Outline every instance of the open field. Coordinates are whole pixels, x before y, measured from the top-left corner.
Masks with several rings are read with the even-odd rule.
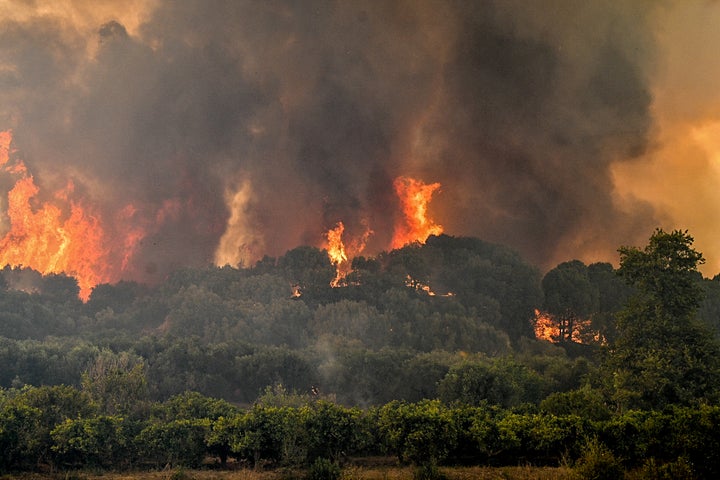
[[[285,470],[257,471],[249,469],[235,470],[185,470],[173,469],[165,471],[113,473],[62,472],[51,474],[27,473],[19,475],[7,475],[0,477],[3,480],[92,480],[292,480],[304,478],[305,472],[297,470]],[[534,467],[450,467],[439,469],[449,480],[570,480],[576,478],[568,468]],[[350,466],[343,469],[341,480],[413,480],[413,469],[409,467],[362,467]]]

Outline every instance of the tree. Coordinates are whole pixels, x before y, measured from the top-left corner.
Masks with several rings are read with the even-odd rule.
[[[93,364],[82,376],[82,388],[99,407],[100,411],[109,415],[139,415],[146,407],[148,396],[147,384],[145,374],[145,365],[142,359],[127,352],[116,354],[104,349],[98,356]]]
[[[0,403],[0,472],[22,467],[26,468],[34,466],[32,464],[28,465],[30,459],[37,460],[38,442],[36,432],[38,432],[42,414],[40,409],[26,405],[22,402],[10,402],[3,399]]]
[[[56,425],[50,433],[54,444],[52,448],[55,453],[57,462],[62,465],[76,467],[88,466],[105,468],[114,467],[127,467],[132,463],[133,449],[132,441],[129,437],[125,420],[121,417],[115,416],[100,415],[87,418],[68,418],[63,422]]]
[[[586,320],[597,310],[599,298],[597,289],[591,282],[587,266],[579,260],[575,260],[562,263],[547,273],[541,282],[545,296],[545,308],[556,322],[559,328],[558,342],[573,341],[579,338],[583,325],[581,321]]]
[[[598,292],[598,309],[593,316],[592,321],[593,329],[598,330],[602,337],[609,342],[613,341],[616,337],[615,330],[616,316],[628,299],[630,294],[630,288],[616,272],[611,263],[599,262],[588,265],[588,272],[590,280]]]
[[[447,375],[439,382],[438,391],[440,398],[447,403],[456,402],[477,406],[483,404],[500,405],[507,408],[529,402],[535,403],[538,399],[542,386],[542,378],[535,372],[526,366],[511,359],[504,359],[500,358],[489,362],[465,362],[451,367]]]
[[[692,246],[694,239],[685,231],[675,230],[669,234],[658,228],[651,237],[648,245],[642,250],[636,247],[620,246],[620,266],[618,273],[637,291],[636,299],[642,302],[639,306],[677,318],[688,318],[694,315],[702,300],[701,277],[697,269],[705,260],[700,252],[696,251]]]
[[[606,366],[613,383],[611,390],[618,407],[660,408],[669,404],[692,404],[717,397],[720,378],[720,348],[712,336],[696,319],[696,313],[702,299],[701,276],[696,268],[705,261],[701,253],[692,248],[693,238],[685,231],[674,231],[669,234],[658,228],[645,248],[621,247],[619,274],[633,288],[634,293],[618,318],[618,337],[610,349]]]
[[[152,421],[138,434],[138,442],[142,451],[150,452],[148,460],[152,461],[158,466],[170,465],[197,468],[201,465],[204,458],[207,453],[206,438],[211,430],[211,423],[208,418],[201,419],[176,419],[169,421]]]
[[[457,431],[450,410],[437,400],[426,400],[418,403],[409,403],[393,401],[380,408],[378,414],[378,427],[381,437],[391,452],[395,454],[401,462],[409,461],[416,465],[434,465],[444,460],[456,445],[457,437]]]

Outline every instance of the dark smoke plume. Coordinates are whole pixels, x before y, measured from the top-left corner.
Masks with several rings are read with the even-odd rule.
[[[155,1],[149,8],[136,1],[133,28],[111,13],[93,28],[61,16],[29,14],[0,20],[0,129],[14,129],[15,144],[41,185],[61,184],[69,175],[111,219],[128,204],[137,210],[124,224],[139,221],[147,233],[129,271],[136,279],[151,280],[174,266],[207,264],[221,258],[232,262],[252,262],[264,254],[278,255],[300,244],[321,245],[323,232],[343,220],[349,233],[359,235],[367,223],[374,232],[367,249],[372,253],[388,248],[396,211],[391,180],[401,174],[444,185],[431,206],[433,217],[452,235],[471,235],[516,247],[527,259],[545,267],[572,257],[612,259],[615,247],[645,238],[657,220],[647,204],[619,210],[613,199],[610,166],[642,155],[648,147],[652,96],[647,80],[652,68],[653,44],[645,19],[652,2],[498,1],[188,1]]]

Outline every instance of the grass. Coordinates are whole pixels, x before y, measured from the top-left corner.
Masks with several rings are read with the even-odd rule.
[[[29,473],[17,475],[0,477],[0,480],[77,480],[302,480],[306,472],[297,470],[283,470],[257,471],[249,469],[229,470],[193,470],[173,469],[165,471],[114,473],[66,472],[50,474]],[[449,480],[576,480],[577,478],[569,468],[562,468],[522,466],[520,467],[441,467],[440,471]],[[413,480],[413,467],[385,466],[348,466],[343,468],[341,480]]]

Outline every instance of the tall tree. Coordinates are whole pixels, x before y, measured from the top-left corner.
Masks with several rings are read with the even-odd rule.
[[[668,233],[658,228],[645,248],[621,247],[619,274],[634,289],[634,293],[618,317],[618,337],[611,347],[607,364],[613,383],[613,395],[619,407],[660,408],[669,404],[691,404],[712,399],[717,396],[720,377],[720,349],[717,343],[696,319],[696,313],[702,299],[701,276],[696,267],[704,262],[703,255],[692,247],[693,239],[687,232],[678,230]]]
[[[542,286],[545,297],[545,308],[559,326],[559,342],[572,341],[576,338],[580,326],[579,321],[586,320],[597,311],[599,298],[597,288],[591,282],[587,265],[578,260],[574,260],[560,264],[545,275],[542,281]]]

